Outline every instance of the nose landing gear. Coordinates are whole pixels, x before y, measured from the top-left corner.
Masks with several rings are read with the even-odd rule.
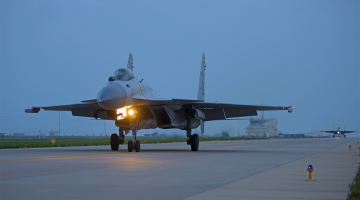
[[[132,151],[134,148],[136,152],[140,152],[140,141],[138,140],[136,140],[136,133],[137,131],[133,129],[132,132],[133,136],[133,140],[129,140],[128,145],[128,151],[131,152],[132,152]]]
[[[119,143],[122,144],[124,143],[124,136],[125,138],[124,132],[124,128],[120,127],[119,130]]]
[[[128,152],[132,152],[133,147],[133,143],[132,140],[129,140],[128,143]]]
[[[119,145],[124,143],[124,128],[120,127],[119,130],[119,136],[115,133],[112,134],[110,140],[111,149],[112,151],[116,151],[119,150]]]

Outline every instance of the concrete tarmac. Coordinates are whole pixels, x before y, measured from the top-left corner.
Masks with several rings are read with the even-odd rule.
[[[183,199],[278,199],[345,199],[349,191],[348,184],[352,182],[359,165],[359,151],[356,138],[324,139],[314,138],[312,139],[282,139],[239,141],[223,141],[201,142],[199,152],[192,152],[189,146],[184,143],[150,144],[141,144],[141,152],[126,152],[127,146],[121,145],[119,151],[112,152],[109,146],[69,147],[18,149],[6,149],[0,150],[0,199],[54,199],[127,199],[154,199],[158,200]],[[314,168],[313,177],[317,181],[305,181],[308,177],[307,166],[311,164]],[[349,151],[348,145],[352,145],[352,151]]]

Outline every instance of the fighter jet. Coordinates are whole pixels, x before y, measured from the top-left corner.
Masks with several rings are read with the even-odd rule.
[[[341,132],[340,127],[338,127],[337,130],[333,131],[335,130],[331,131],[320,131],[322,132],[329,133],[333,133],[333,138],[336,137],[344,136],[342,137],[346,138],[346,137],[345,133],[349,133],[358,132],[360,131],[342,131]]]
[[[124,136],[131,131],[133,139],[128,141],[128,151],[132,152],[134,148],[136,152],[140,152],[140,141],[136,138],[138,129],[152,129],[156,128],[169,129],[176,128],[174,129],[186,130],[187,144],[191,146],[191,151],[198,151],[199,147],[199,138],[198,134],[192,134],[192,130],[200,126],[202,135],[205,131],[204,122],[216,120],[225,120],[231,118],[250,116],[256,116],[258,111],[287,110],[290,114],[293,110],[294,106],[268,106],[248,105],[214,102],[209,102],[205,101],[205,74],[206,66],[204,52],[202,56],[198,89],[197,99],[179,99],[167,98],[156,93],[143,79],[135,77],[133,71],[133,57],[130,52],[128,61],[127,68],[120,68],[115,71],[113,75],[109,77],[105,86],[98,92],[97,99],[87,100],[77,104],[43,107],[33,107],[24,111],[27,113],[37,113],[41,110],[58,111],[71,111],[73,116],[91,117],[96,119],[113,120],[119,129],[119,135],[115,133],[110,136],[111,149],[116,152],[119,148],[119,144],[124,144]]]

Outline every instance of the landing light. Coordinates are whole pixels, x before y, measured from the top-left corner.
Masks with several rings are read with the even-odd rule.
[[[117,117],[116,118],[117,120],[121,120],[125,118],[127,115],[127,109],[131,107],[132,106],[126,106],[118,109],[116,109],[116,113]]]
[[[130,109],[128,112],[129,115],[133,115],[134,113],[134,111]]]

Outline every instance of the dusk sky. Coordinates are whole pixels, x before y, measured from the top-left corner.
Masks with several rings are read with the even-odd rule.
[[[265,112],[265,118],[278,118],[280,133],[307,133],[313,130],[332,130],[333,126],[348,130],[360,130],[360,0],[279,1],[254,0],[242,1],[115,1],[67,0],[37,1],[0,0],[0,133],[47,133],[59,130],[59,111],[41,111],[37,114],[28,114],[23,111],[34,106],[49,106],[79,103],[83,100],[94,99],[116,69],[126,66],[129,53],[134,56],[134,75],[141,78],[162,96],[185,99],[196,99],[197,95],[202,52],[206,54],[205,100],[241,104],[281,106],[295,105],[293,114],[282,111]],[[60,112],[61,135],[90,135],[111,134],[119,130],[112,121],[98,120],[72,116],[70,112]],[[249,120],[205,122],[205,135],[228,131],[233,135],[244,134]],[[140,130],[140,135],[153,132],[186,134],[184,130]],[[358,137],[360,133],[348,135]]]

